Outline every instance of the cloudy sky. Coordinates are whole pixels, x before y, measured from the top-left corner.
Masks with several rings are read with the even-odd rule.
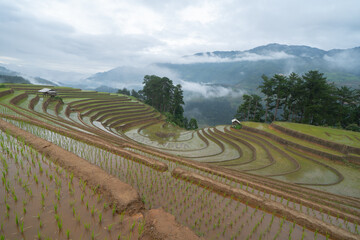
[[[161,61],[171,61],[182,56],[204,51],[227,50],[246,50],[257,46],[275,42],[284,44],[307,45],[327,50],[335,48],[351,48],[360,45],[360,0],[254,0],[250,1],[238,0],[205,1],[199,0],[134,0],[130,1],[110,0],[0,0],[0,63],[16,65],[31,68],[39,68],[88,74],[126,65],[139,66]]]

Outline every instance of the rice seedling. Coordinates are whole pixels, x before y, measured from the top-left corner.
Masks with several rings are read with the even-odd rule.
[[[102,221],[102,213],[100,212],[98,216],[99,222],[100,224]]]
[[[132,232],[135,226],[136,222],[135,219],[134,221],[130,227],[130,231]]]
[[[89,230],[90,228],[90,223],[85,223],[84,226],[85,230]]]
[[[20,231],[22,235],[24,232],[24,221],[22,221],[20,225]]]

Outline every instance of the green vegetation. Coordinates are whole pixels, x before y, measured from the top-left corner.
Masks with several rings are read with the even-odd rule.
[[[149,104],[159,111],[163,113],[166,117],[168,122],[174,123],[179,126],[188,129],[197,129],[197,124],[196,119],[192,118],[190,122],[183,116],[184,110],[182,106],[184,104],[183,97],[183,92],[182,88],[180,84],[174,86],[172,80],[166,77],[161,78],[157,76],[153,75],[146,75],[143,82],[144,86],[142,91],[144,98],[145,103]]]
[[[360,90],[352,89],[346,86],[336,87],[332,84],[327,83],[325,75],[317,71],[309,71],[300,77],[297,73],[292,73],[288,76],[277,74],[270,78],[264,75],[262,76],[263,82],[259,87],[264,95],[265,111],[260,103],[262,99],[257,95],[243,95],[244,102],[239,107],[236,115],[240,120],[262,121],[266,122],[279,120],[309,124],[314,125],[323,125],[336,126],[358,131],[360,122]],[[281,116],[278,115],[281,111]]]
[[[1,75],[0,76],[0,83],[15,83],[26,84],[30,84],[30,82],[22,77],[18,76]]]
[[[334,148],[326,148],[273,129],[273,125],[256,122],[242,122],[242,129],[236,129],[226,125],[188,131],[166,122],[166,118],[152,107],[123,95],[111,94],[99,94],[95,92],[56,88],[64,104],[49,104],[36,97],[36,87],[12,85],[14,92],[2,97],[0,108],[2,119],[36,136],[46,140],[74,154],[133,187],[139,194],[146,211],[161,207],[167,212],[175,216],[177,221],[207,239],[326,239],[326,234],[333,238],[330,232],[324,232],[324,226],[335,226],[358,238],[358,220],[360,205],[356,198],[360,197],[359,170],[356,166],[356,160],[359,155],[355,153],[344,153]],[[30,238],[38,235],[45,239],[55,233],[59,239],[80,238],[111,239],[117,236],[127,239],[135,239],[146,231],[146,218],[130,218],[125,211],[120,214],[117,207],[98,192],[107,191],[91,185],[91,181],[81,181],[74,173],[62,168],[24,143],[5,132],[0,133],[0,168],[1,184],[0,211],[5,213],[0,219],[1,228],[0,233],[8,238]],[[308,131],[325,138],[329,134],[332,141],[343,135],[350,137],[343,144],[355,146],[359,143],[358,133],[327,128],[321,134],[315,131],[318,127],[302,124],[279,122],[285,127],[303,132],[309,127]],[[304,219],[317,219],[323,223],[319,228],[293,220],[290,216],[276,210],[276,214],[266,208],[277,204],[282,209],[290,209]],[[322,156],[310,150],[319,150],[332,156]],[[175,173],[180,170],[187,174],[180,176]],[[290,145],[289,141],[296,142],[299,146]],[[261,199],[260,203],[254,202],[250,199]],[[256,116],[250,110],[249,116]],[[36,104],[32,109],[30,103]],[[331,157],[339,157],[330,161]]]
[[[277,125],[297,131],[306,134],[325,140],[342,144],[357,147],[359,147],[360,141],[360,133],[353,132],[347,131],[341,129],[333,128],[318,126],[314,126],[306,124],[295,123],[283,122],[273,122]]]

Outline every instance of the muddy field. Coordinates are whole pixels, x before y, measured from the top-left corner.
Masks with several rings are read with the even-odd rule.
[[[1,143],[3,188],[1,193],[0,210],[6,213],[0,220],[0,236],[5,239],[22,238],[81,239],[194,239],[198,238],[217,239],[359,239],[360,207],[359,170],[354,162],[346,162],[341,159],[358,159],[356,153],[348,153],[319,144],[315,145],[304,139],[296,140],[286,132],[265,125],[249,126],[241,130],[235,130],[226,125],[192,131],[185,131],[167,124],[147,106],[121,96],[72,91],[63,91],[64,105],[36,96],[33,89],[25,85],[0,94],[0,110],[2,121]],[[35,139],[36,144],[30,144]]]

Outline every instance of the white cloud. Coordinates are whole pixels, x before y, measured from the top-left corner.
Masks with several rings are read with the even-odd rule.
[[[207,24],[214,21],[218,19],[219,15],[218,11],[219,7],[219,6],[214,3],[208,2],[204,2],[200,4],[202,5],[192,5],[185,8],[181,10],[179,14],[180,18],[184,21],[194,22],[198,22],[202,24]]]
[[[12,57],[4,56],[0,56],[0,63],[4,63],[2,64],[8,63],[19,62],[20,60],[16,58]]]
[[[240,89],[236,89],[236,90],[232,88],[215,85],[212,85],[204,83],[200,83],[190,82],[182,80],[179,81],[182,86],[182,88],[187,94],[188,95],[184,97],[194,97],[194,95],[201,95],[201,96],[206,98],[221,97],[240,97],[247,92],[244,92],[246,91]]]
[[[220,57],[211,53],[208,55],[193,55],[180,58],[172,60],[171,63],[187,64],[196,63],[202,63],[223,62],[228,62],[249,61],[270,60],[286,59],[293,58],[296,56],[290,55],[282,51],[279,52],[269,52],[265,55],[261,55],[253,53],[246,52],[236,56],[233,58],[224,57]]]
[[[50,1],[36,0],[0,0],[0,55],[16,59],[24,65],[63,71],[70,70],[89,74],[123,65],[144,65],[158,61],[168,61],[198,52],[230,50],[243,50],[273,42],[288,44],[299,44],[317,47],[324,49],[355,47],[360,41],[360,22],[358,18],[360,4],[358,0],[339,1],[335,0],[303,1],[289,1],[283,0],[265,1],[261,0],[247,1],[223,0],[225,1],[205,0],[164,1],[156,0],[147,1],[141,0],[126,1],[122,0],[54,0]],[[180,59],[175,61],[233,61],[233,59],[209,58]],[[237,60],[255,61],[265,57],[250,54],[246,56],[239,56]],[[270,55],[266,58],[288,58],[281,53]],[[12,59],[0,59],[4,63],[14,63]]]

